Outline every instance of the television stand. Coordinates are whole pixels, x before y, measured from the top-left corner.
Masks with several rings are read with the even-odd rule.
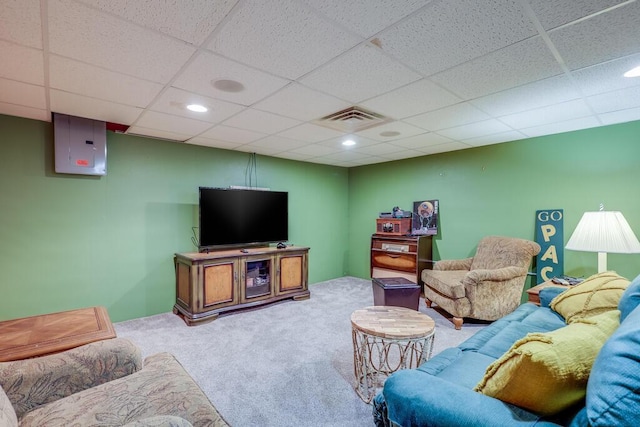
[[[285,299],[301,300],[310,298],[308,287],[308,247],[289,246],[283,249],[271,247],[248,248],[245,253],[237,249],[229,250],[211,251],[207,253],[176,253],[174,259],[176,278],[176,302],[172,311],[181,317],[190,326],[216,319],[219,315],[258,307]]]

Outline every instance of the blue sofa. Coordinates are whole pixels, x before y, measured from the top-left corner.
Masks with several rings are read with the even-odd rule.
[[[513,344],[531,332],[549,332],[567,326],[563,317],[549,307],[549,302],[563,291],[562,287],[545,288],[540,292],[541,306],[526,302],[513,312],[483,329],[457,347],[446,349],[416,369],[398,371],[387,379],[383,389],[373,400],[373,413],[376,426],[507,426],[613,426],[640,425],[640,306],[640,275],[626,289],[619,301],[620,325],[606,341],[597,354],[588,378],[586,397],[559,413],[544,416],[475,391],[474,387],[482,380],[488,367],[510,349]]]

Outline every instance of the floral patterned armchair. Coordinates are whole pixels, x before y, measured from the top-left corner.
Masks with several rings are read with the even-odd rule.
[[[0,425],[9,427],[26,426],[87,426],[91,425],[136,427],[167,426],[183,427],[190,426],[228,426],[199,387],[172,355],[163,353],[150,356],[142,362],[139,349],[127,339],[116,338],[96,342],[60,353],[36,358],[0,363]]]
[[[487,236],[480,241],[475,256],[459,260],[442,260],[435,263],[432,270],[423,269],[421,276],[424,283],[425,302],[429,308],[434,303],[451,315],[456,329],[461,329],[464,317],[492,321],[502,317],[516,309],[520,304],[529,266],[533,257],[539,253],[541,247],[533,241],[511,237]]]

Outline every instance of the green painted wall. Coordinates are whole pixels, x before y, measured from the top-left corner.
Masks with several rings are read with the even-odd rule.
[[[0,115],[0,272],[0,320],[91,305],[106,305],[114,322],[169,311],[175,301],[173,253],[195,250],[191,242],[192,228],[197,225],[197,187],[206,186],[246,185],[245,172],[250,154],[108,133],[108,174],[102,178],[54,174],[52,124]],[[347,274],[369,278],[369,246],[378,213],[398,205],[408,209],[416,199],[440,199],[440,231],[434,242],[435,259],[471,256],[480,238],[491,233],[534,239],[535,210],[561,208],[565,211],[565,243],[585,210],[596,210],[601,202],[609,210],[621,210],[636,233],[640,235],[640,199],[635,181],[640,149],[640,121],[387,163],[348,169],[258,156],[258,186],[290,192],[290,242],[311,247],[309,273],[311,284]],[[565,273],[578,276],[596,272],[596,254],[565,251]],[[609,254],[609,268],[631,279],[639,273],[640,255]]]
[[[636,233],[640,237],[640,194],[636,182],[640,153],[640,121],[617,125],[482,147],[389,163],[359,167],[350,169],[349,184],[350,215],[349,219],[350,241],[349,273],[356,276],[369,277],[369,244],[378,213],[396,206],[411,210],[414,200],[440,199],[440,230],[434,241],[434,259],[467,257],[472,255],[479,240],[486,235],[507,235],[535,240],[535,211],[541,209],[564,209],[564,242],[568,240],[584,211],[598,210],[600,202],[609,210],[620,210]],[[565,250],[565,274],[576,276],[589,275],[597,271],[597,254]],[[608,268],[630,279],[640,273],[640,254],[608,254]]]
[[[175,301],[173,253],[196,250],[191,241],[192,227],[197,226],[198,186],[246,185],[245,174],[250,154],[108,133],[107,176],[99,177],[54,174],[53,169],[53,133],[52,124],[0,115],[0,272],[0,320],[94,305],[106,305],[113,321],[117,321],[170,311]],[[257,156],[257,186],[289,192],[290,214],[290,243],[310,247],[309,281],[313,283],[345,275],[347,270],[348,223],[335,213],[348,211],[348,169]]]

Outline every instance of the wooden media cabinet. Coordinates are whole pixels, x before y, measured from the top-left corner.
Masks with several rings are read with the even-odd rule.
[[[308,248],[291,246],[283,249],[269,247],[251,248],[243,252],[239,249],[215,251],[204,253],[176,253],[174,259],[176,278],[176,302],[172,312],[181,316],[189,326],[216,319],[222,313],[255,307],[290,298],[297,300],[309,298],[308,281]]]

